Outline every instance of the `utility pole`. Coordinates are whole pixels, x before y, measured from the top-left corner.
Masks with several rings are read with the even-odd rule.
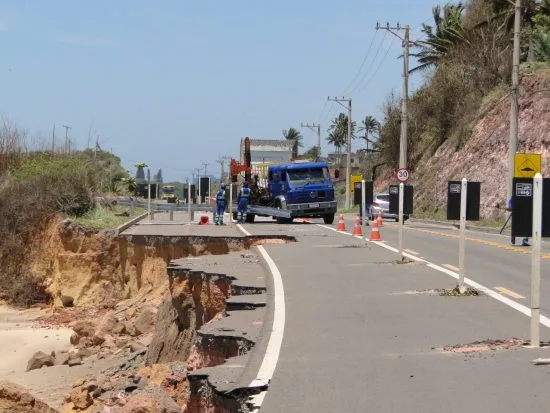
[[[515,154],[518,146],[519,102],[519,82],[520,60],[520,39],[521,17],[521,0],[516,0],[515,5],[514,27],[513,48],[513,59],[512,74],[511,97],[510,129],[508,155],[508,178],[507,199],[511,199],[513,194],[513,186]]]
[[[317,144],[318,148],[317,153],[317,159],[319,159],[321,155],[321,141],[320,124],[312,123],[301,123],[301,127],[306,127],[312,130],[317,131]]]
[[[73,128],[71,127],[66,125],[62,125],[63,128],[65,128],[65,150],[66,152],[70,152],[70,147],[68,141],[69,143],[68,136],[68,130]]]
[[[403,87],[401,101],[401,126],[400,145],[399,168],[407,169],[408,121],[408,89],[409,67],[409,48],[412,44],[409,39],[410,29],[409,25],[402,26],[398,23],[395,27],[390,27],[389,22],[384,27],[377,23],[376,30],[382,29],[388,31],[396,36],[402,41],[403,53]],[[397,33],[401,30],[405,31],[403,38]]]
[[[346,191],[345,206],[347,210],[351,207],[350,200],[350,185],[351,163],[351,139],[352,131],[351,133],[352,119],[352,99],[344,97],[340,98],[335,97],[331,99],[329,95],[328,101],[334,101],[346,108],[341,102],[348,102],[348,107],[347,105],[348,113],[348,129],[347,144],[346,173]]]
[[[55,124],[54,122],[52,133],[52,158],[55,154]]]

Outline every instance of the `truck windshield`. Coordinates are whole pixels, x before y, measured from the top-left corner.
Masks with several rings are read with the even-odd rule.
[[[166,194],[173,194],[175,192],[175,188],[173,187],[164,187],[163,189],[163,193]]]
[[[316,168],[292,169],[287,171],[288,179],[295,185],[300,185],[312,183],[324,183],[329,181],[329,173],[327,168],[320,167]]]

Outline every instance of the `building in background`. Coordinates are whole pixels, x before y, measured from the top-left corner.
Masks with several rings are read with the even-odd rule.
[[[292,159],[293,142],[286,140],[253,139],[250,139],[251,162],[251,166],[254,170],[254,167],[266,163],[278,163],[287,162]],[[240,146],[240,162],[244,164],[244,138],[242,138]]]

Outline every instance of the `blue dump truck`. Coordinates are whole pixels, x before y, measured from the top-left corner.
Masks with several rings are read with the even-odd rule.
[[[241,187],[238,178],[240,172],[246,173],[241,182],[247,181],[251,190],[251,195],[248,209],[247,222],[253,222],[256,216],[273,217],[279,223],[291,223],[294,218],[322,218],[326,224],[332,224],[337,210],[333,185],[326,162],[303,162],[299,161],[269,165],[265,167],[252,169],[247,162],[243,166],[232,160],[231,167],[232,181],[238,184],[234,187],[234,201],[236,201],[237,189]],[[235,202],[232,210],[237,211]],[[236,211],[233,217],[236,219]]]

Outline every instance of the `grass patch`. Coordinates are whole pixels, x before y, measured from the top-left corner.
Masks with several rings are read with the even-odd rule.
[[[75,223],[89,229],[114,229],[144,212],[144,208],[135,208],[133,216],[131,213],[130,207],[116,206],[109,208],[103,206],[99,206],[78,217],[72,217]]]

